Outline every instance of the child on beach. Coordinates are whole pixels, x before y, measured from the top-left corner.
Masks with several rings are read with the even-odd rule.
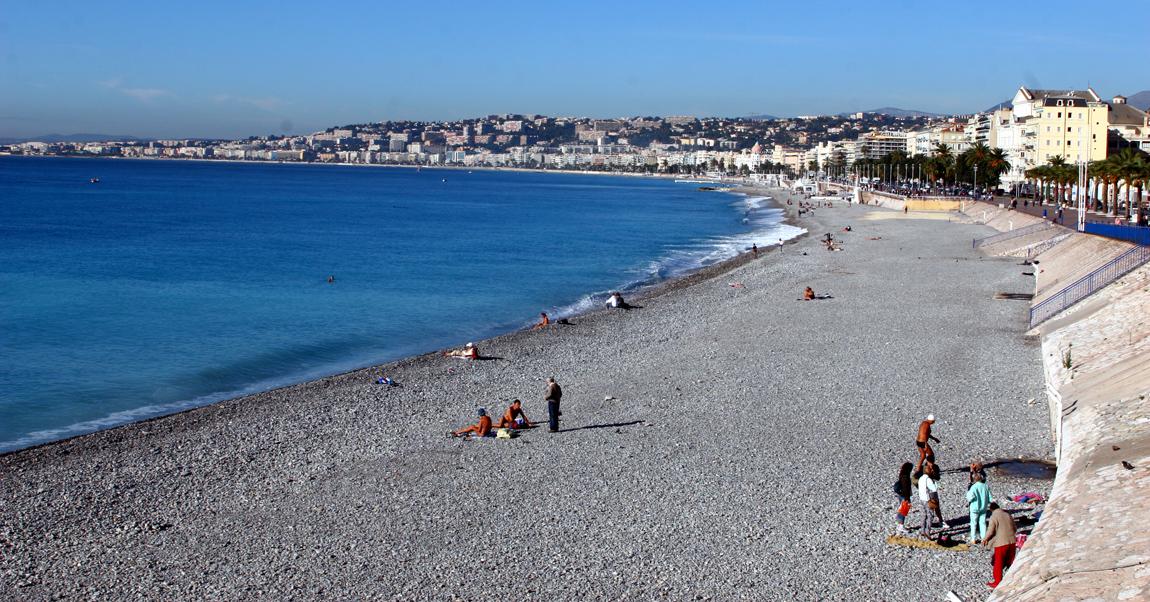
[[[909,513],[912,490],[911,473],[914,466],[909,462],[904,462],[899,471],[898,477],[894,485],[894,491],[899,500],[896,512],[897,527],[899,532],[905,532],[905,518]]]

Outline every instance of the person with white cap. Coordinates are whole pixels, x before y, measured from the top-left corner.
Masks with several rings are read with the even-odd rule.
[[[452,350],[444,352],[443,355],[447,357],[454,357],[474,360],[479,359],[479,354],[477,346],[473,342],[468,342],[463,349]]]
[[[916,445],[919,450],[920,457],[918,463],[920,469],[925,460],[934,458],[934,453],[930,443],[930,439],[940,443],[940,440],[932,435],[932,426],[935,421],[935,416],[931,414],[920,424],[916,441]]]

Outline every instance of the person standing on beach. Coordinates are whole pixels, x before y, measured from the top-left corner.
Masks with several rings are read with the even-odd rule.
[[[932,426],[935,421],[934,415],[930,413],[925,420],[921,422],[916,439],[916,446],[919,450],[920,457],[918,462],[919,468],[928,457],[934,457],[934,452],[930,445],[930,439],[940,443],[940,440],[932,435]]]
[[[751,250],[752,250],[753,257],[757,259],[759,254],[757,244],[753,243],[752,246]]]
[[[933,528],[935,513],[931,506],[932,494],[937,495],[938,487],[931,475],[924,472],[919,476],[918,485],[919,500],[923,507],[923,517],[920,535],[924,537],[929,537]]]
[[[550,432],[557,432],[559,429],[559,419],[561,415],[560,407],[560,403],[562,395],[562,390],[553,377],[547,379],[547,386],[545,396],[545,400],[547,404],[549,417],[549,428]]]
[[[989,488],[980,473],[972,473],[973,483],[964,496],[969,504],[970,528],[970,536],[968,541],[972,544],[979,541],[986,536],[987,527],[986,522],[986,515],[991,499],[991,494]]]
[[[993,580],[986,585],[992,589],[996,588],[1000,584],[1004,571],[1010,567],[1014,560],[1016,550],[1015,537],[1015,524],[1010,514],[992,501],[989,506],[991,516],[983,544],[992,546],[994,551],[993,560]]]

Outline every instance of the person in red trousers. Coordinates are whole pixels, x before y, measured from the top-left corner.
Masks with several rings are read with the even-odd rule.
[[[986,583],[989,588],[994,589],[1000,584],[1004,571],[1010,567],[1014,560],[1016,550],[1015,539],[1015,524],[1010,514],[992,501],[989,507],[991,514],[985,537],[982,543],[993,547],[993,581]]]

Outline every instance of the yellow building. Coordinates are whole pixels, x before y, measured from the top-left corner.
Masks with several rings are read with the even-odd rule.
[[[1032,90],[1021,86],[1013,101],[1013,112],[1020,125],[1022,142],[1021,151],[1027,168],[1044,165],[1057,156],[1072,164],[1081,161],[1094,161],[1106,158],[1109,106],[1090,87],[1085,91],[1063,90]]]

